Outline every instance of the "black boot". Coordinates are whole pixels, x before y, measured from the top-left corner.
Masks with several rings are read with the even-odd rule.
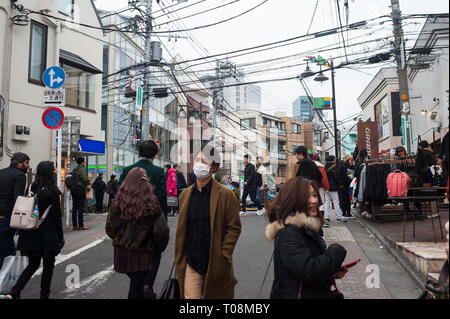
[[[21,292],[18,290],[13,288],[9,294],[9,297],[10,295],[12,299],[21,299],[21,295],[20,297]]]
[[[42,293],[41,291],[40,298],[41,299],[50,299],[50,294],[48,293]]]

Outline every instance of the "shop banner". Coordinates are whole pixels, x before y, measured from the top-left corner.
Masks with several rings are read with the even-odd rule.
[[[358,125],[358,150],[366,149],[371,158],[378,158],[379,149],[378,144],[378,124],[375,122],[359,122]]]

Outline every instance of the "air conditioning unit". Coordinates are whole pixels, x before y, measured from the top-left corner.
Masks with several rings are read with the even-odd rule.
[[[30,140],[31,130],[29,126],[19,125],[12,125],[12,140],[17,141],[28,141]]]

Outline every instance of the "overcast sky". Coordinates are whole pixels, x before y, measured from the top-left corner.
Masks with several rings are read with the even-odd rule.
[[[204,56],[228,52],[303,35],[307,33],[317,0],[269,0],[258,8],[236,19],[215,26],[178,34],[192,38],[199,43],[189,39],[178,39],[160,38],[172,55],[179,54],[184,59],[193,59]],[[300,74],[305,70],[305,66],[282,68],[283,67],[302,63],[306,55],[318,55],[318,48],[327,47],[320,55],[326,59],[334,58],[335,65],[346,61],[344,49],[328,50],[329,48],[342,46],[342,37],[339,33],[324,37],[254,54],[229,59],[234,63],[243,64],[296,54],[296,57],[271,63],[242,67],[247,72],[263,70],[268,71],[247,75],[246,81],[255,81],[295,76]],[[356,100],[382,65],[356,65],[356,69],[340,69],[336,71],[336,95],[338,119],[345,119],[361,111]],[[389,42],[381,40],[359,45],[357,43],[380,38],[392,35],[392,23],[387,22],[380,24],[387,18],[371,21],[366,29],[344,33],[344,37],[347,47],[346,51],[349,61],[376,52],[390,49]],[[298,80],[261,84],[263,99],[263,111],[271,113],[279,109],[292,116],[292,101],[305,93]],[[241,0],[220,9],[161,26],[155,31],[183,29],[206,25],[232,17],[246,11],[264,0]],[[178,1],[164,0],[159,5],[153,0],[153,10],[156,24],[160,24],[229,3],[234,0],[189,0],[182,4],[166,9],[166,13],[199,2],[191,7],[172,13],[170,17],[163,14],[160,6],[169,7]],[[349,0],[348,23],[375,18],[390,13],[390,0]],[[336,0],[319,0],[315,16],[309,33],[316,32],[337,27],[339,23],[337,15]],[[402,14],[425,13],[448,13],[448,0],[400,0]],[[404,21],[407,42],[407,47],[413,46],[424,19]],[[320,83],[311,79],[306,82],[315,97],[331,96],[331,81]],[[117,10],[126,8],[128,0],[96,0],[98,9]],[[339,0],[343,25],[347,22],[343,0]],[[210,63],[193,68],[198,70],[211,68],[214,66]],[[170,56],[163,51],[164,58],[170,61]],[[318,71],[318,66],[311,65],[312,71]],[[274,72],[267,70],[277,68]],[[395,65],[391,63],[383,66]]]

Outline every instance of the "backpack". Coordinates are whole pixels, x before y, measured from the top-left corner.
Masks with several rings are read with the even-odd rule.
[[[394,172],[389,174],[386,181],[387,187],[388,198],[395,197],[402,197],[407,196],[408,190],[410,186],[410,177],[404,172],[399,171],[401,170],[395,170]]]
[[[72,191],[76,188],[77,184],[77,182],[76,173],[79,168],[80,167],[76,167],[69,175],[68,174],[65,180],[65,186],[71,191]]]
[[[113,182],[111,181],[109,181],[106,188],[106,192],[107,194],[111,194],[113,193],[113,189],[112,186]]]
[[[321,183],[320,187],[327,191],[331,188],[330,187],[327,175],[324,167],[322,166],[318,166],[319,170],[320,171],[322,176]]]
[[[45,219],[52,205],[49,205],[47,209],[46,209],[42,218],[39,218],[39,211],[37,205],[37,193],[36,195],[31,192],[31,185],[27,196],[18,196],[15,203],[12,214],[10,223],[10,227],[13,228],[23,230],[35,230],[39,228],[39,227]]]

